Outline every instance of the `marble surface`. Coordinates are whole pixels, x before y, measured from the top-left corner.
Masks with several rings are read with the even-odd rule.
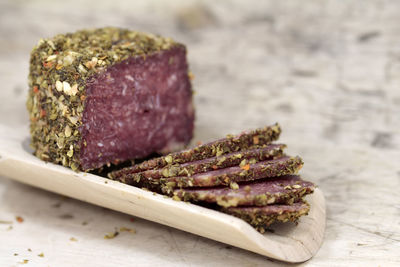
[[[392,1],[205,1],[21,1],[5,0],[0,2],[0,123],[15,126],[28,123],[25,107],[29,53],[39,38],[86,27],[119,26],[170,36],[188,45],[190,66],[196,77],[194,81],[197,116],[195,141],[210,139],[279,121],[284,131],[281,140],[289,145],[289,152],[302,156],[305,162],[302,174],[319,185],[325,194],[327,202],[327,226],[324,243],[316,256],[302,266],[400,266],[400,255],[400,114],[400,2]],[[28,266],[246,266],[281,266],[283,264],[243,250],[164,226],[47,192],[0,177],[0,266],[20,266],[26,258]],[[123,232],[113,240],[103,238],[117,227],[135,228],[136,234]],[[24,222],[18,222],[15,216],[21,216]]]

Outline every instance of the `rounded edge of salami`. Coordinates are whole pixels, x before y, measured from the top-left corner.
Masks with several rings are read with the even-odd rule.
[[[262,161],[276,159],[284,156],[283,149],[287,146],[283,144],[273,144],[265,147],[231,153],[224,155],[195,161],[182,164],[178,164],[168,165],[160,169],[155,169],[129,174],[133,177],[145,177],[155,179],[179,176],[191,176],[196,174],[235,166],[244,165],[248,163],[255,163]],[[120,173],[120,177],[124,175]]]
[[[174,196],[185,201],[196,202],[201,202],[216,203],[220,206],[227,208],[227,207],[244,206],[264,206],[272,204],[292,204],[299,201],[304,196],[313,192],[315,187],[314,183],[302,180],[299,176],[289,175],[275,178],[274,179],[258,180],[229,187],[196,188],[176,189],[172,192]]]
[[[209,187],[221,185],[228,185],[233,182],[239,182],[250,181],[269,177],[284,176],[282,175],[296,174],[303,165],[303,160],[299,157],[290,157],[286,156],[275,160],[264,161],[253,164],[248,164],[244,166],[233,167],[197,174],[190,177],[179,177],[161,178],[160,183],[165,187],[166,184],[170,184],[174,187],[182,188],[189,187]],[[163,188],[165,192],[171,191],[171,188]]]
[[[310,209],[310,205],[305,201],[301,201],[292,204],[294,205],[269,205],[262,207],[236,207],[222,208],[221,211],[239,218],[247,222],[259,231],[259,232],[264,233],[268,228],[272,224],[276,222],[294,222],[296,223],[301,216],[307,215]]]

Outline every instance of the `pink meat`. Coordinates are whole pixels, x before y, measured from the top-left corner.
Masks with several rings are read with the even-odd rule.
[[[169,152],[181,148],[191,140],[194,126],[194,113],[191,86],[188,76],[188,68],[186,60],[186,50],[184,46],[178,45],[168,50],[161,51],[145,58],[141,57],[133,57],[111,66],[105,71],[88,79],[87,84],[85,106],[82,120],[83,124],[80,129],[82,136],[80,156],[82,168],[86,170],[100,167],[110,162],[120,162],[130,159],[143,158],[155,152]]]

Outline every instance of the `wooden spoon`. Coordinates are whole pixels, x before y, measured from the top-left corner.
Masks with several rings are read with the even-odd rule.
[[[273,227],[274,233],[268,232],[262,235],[244,221],[229,215],[193,204],[172,200],[161,195],[130,186],[95,175],[81,172],[77,173],[67,168],[50,163],[44,162],[33,156],[29,144],[28,127],[19,127],[11,128],[0,124],[0,175],[37,187],[97,205],[153,221],[258,253],[274,259],[289,262],[303,262],[315,255],[321,245],[325,228],[325,201],[322,191],[318,189],[306,198],[311,206],[309,215],[301,218],[297,226],[292,223],[277,224]]]

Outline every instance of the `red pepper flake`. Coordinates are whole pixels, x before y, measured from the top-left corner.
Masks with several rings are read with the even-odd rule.
[[[253,138],[253,142],[255,145],[259,144],[259,136],[254,136]]]
[[[136,219],[132,217],[128,220],[130,220],[130,222],[134,222],[135,220]]]
[[[202,141],[198,141],[197,140],[196,145],[200,146],[198,145],[202,145]]]
[[[33,86],[33,92],[37,94],[38,92],[39,94],[39,90],[38,86]]]
[[[42,118],[46,116],[46,111],[43,109],[41,109],[40,112],[40,117]]]
[[[20,216],[16,216],[16,218],[17,222],[21,223],[25,220]]]
[[[81,101],[84,101],[85,99],[85,95],[81,95],[81,98],[80,96]]]
[[[250,164],[246,164],[246,165],[239,167],[242,169],[248,171],[250,168]]]
[[[212,165],[212,167],[214,170],[218,169],[218,166],[216,165]]]
[[[43,66],[46,68],[51,68],[53,65],[53,63],[51,62],[43,62]]]

